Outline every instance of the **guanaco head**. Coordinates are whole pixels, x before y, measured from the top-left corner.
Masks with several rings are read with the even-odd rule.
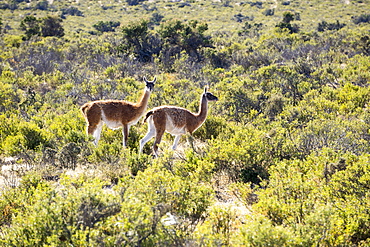
[[[216,101],[219,99],[211,93],[209,92],[207,92],[207,86],[206,88],[205,86],[204,91],[203,97],[206,97],[207,101]]]
[[[146,86],[147,90],[152,91],[154,87],[154,85],[156,81],[156,77],[155,76],[153,81],[148,81],[144,75],[143,79],[146,84]]]

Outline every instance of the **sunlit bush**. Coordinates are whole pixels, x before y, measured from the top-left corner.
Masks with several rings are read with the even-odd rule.
[[[306,246],[319,243],[324,246],[328,246],[366,242],[369,236],[368,219],[369,196],[365,184],[369,182],[368,169],[368,155],[356,156],[332,151],[334,150],[327,149],[311,155],[304,161],[295,160],[288,162],[281,162],[270,169],[270,179],[266,184],[267,188],[259,192],[259,201],[255,206],[256,211],[267,217],[277,225],[289,227],[294,233]]]
[[[233,131],[222,133],[218,138],[211,141],[207,154],[207,159],[216,164],[216,169],[222,171],[226,171],[232,179],[239,181],[259,183],[261,178],[267,178],[267,169],[275,157],[269,157],[268,152],[269,148],[267,144],[269,139],[266,137],[266,133],[252,127],[234,126]]]
[[[34,187],[33,196],[33,200],[28,202],[25,206],[26,210],[18,214],[13,220],[13,227],[4,229],[3,235],[0,241],[6,245],[34,245],[54,244],[68,242],[79,245],[88,241],[89,232],[98,222],[102,221],[107,217],[115,214],[119,212],[120,208],[119,204],[113,200],[116,197],[109,193],[105,193],[101,190],[102,182],[96,180],[88,182],[82,179],[76,180],[72,180],[66,177],[60,182],[64,186],[59,192],[48,186],[40,186]]]
[[[29,122],[21,122],[13,129],[14,133],[9,133],[3,141],[2,148],[5,153],[9,155],[16,155],[20,153],[25,150],[32,150],[36,151],[40,150],[44,147],[49,145],[49,141],[50,139],[48,134],[45,129],[38,127],[35,123]]]
[[[17,109],[17,104],[20,100],[19,90],[14,90],[14,89],[11,84],[0,82],[0,112],[10,111],[16,109]]]

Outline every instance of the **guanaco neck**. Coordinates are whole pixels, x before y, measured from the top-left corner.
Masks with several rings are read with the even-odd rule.
[[[141,96],[138,101],[135,105],[137,108],[138,109],[142,110],[143,113],[146,110],[150,95],[150,90],[149,90],[146,88],[145,88]]]
[[[204,122],[207,116],[208,106],[208,102],[206,96],[203,94],[201,97],[199,109],[198,113],[196,115],[197,120],[198,118],[199,124],[200,124]]]

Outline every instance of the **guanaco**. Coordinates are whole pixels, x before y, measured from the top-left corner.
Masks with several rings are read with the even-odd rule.
[[[138,122],[141,116],[145,113],[150,95],[154,87],[156,81],[155,77],[153,81],[148,81],[144,75],[143,80],[146,85],[141,96],[137,102],[133,103],[122,100],[102,100],[94,101],[84,104],[81,109],[87,123],[87,134],[94,137],[94,143],[97,147],[103,124],[104,122],[110,129],[117,129],[122,127],[123,137],[123,146],[126,147],[130,127]]]
[[[216,101],[219,99],[211,93],[207,91],[207,87],[205,87],[204,92],[201,96],[199,109],[198,113],[193,113],[186,109],[181,107],[173,106],[161,106],[153,109],[147,112],[144,122],[148,119],[148,131],[145,137],[140,140],[140,153],[141,153],[146,142],[148,142],[151,138],[155,136],[155,141],[153,147],[154,156],[158,157],[158,146],[165,131],[175,136],[172,148],[175,151],[181,136],[187,132],[191,134],[202,125],[205,120],[207,116],[208,108],[208,101]]]

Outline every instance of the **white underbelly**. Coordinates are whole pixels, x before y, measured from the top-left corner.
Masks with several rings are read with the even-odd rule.
[[[170,118],[167,118],[166,125],[166,132],[171,133],[169,134],[175,135],[186,134],[186,131],[185,126],[179,127],[174,125]]]
[[[128,125],[132,126],[130,125],[136,125],[139,121],[140,118],[137,118],[137,119],[130,122],[129,123]]]
[[[118,122],[112,121],[104,121],[105,123],[110,129],[115,130],[122,127],[122,124]]]
[[[107,126],[108,127],[113,130],[117,129],[121,127],[122,127],[122,123],[120,121],[112,120],[108,120],[104,114],[102,115],[102,119]]]

